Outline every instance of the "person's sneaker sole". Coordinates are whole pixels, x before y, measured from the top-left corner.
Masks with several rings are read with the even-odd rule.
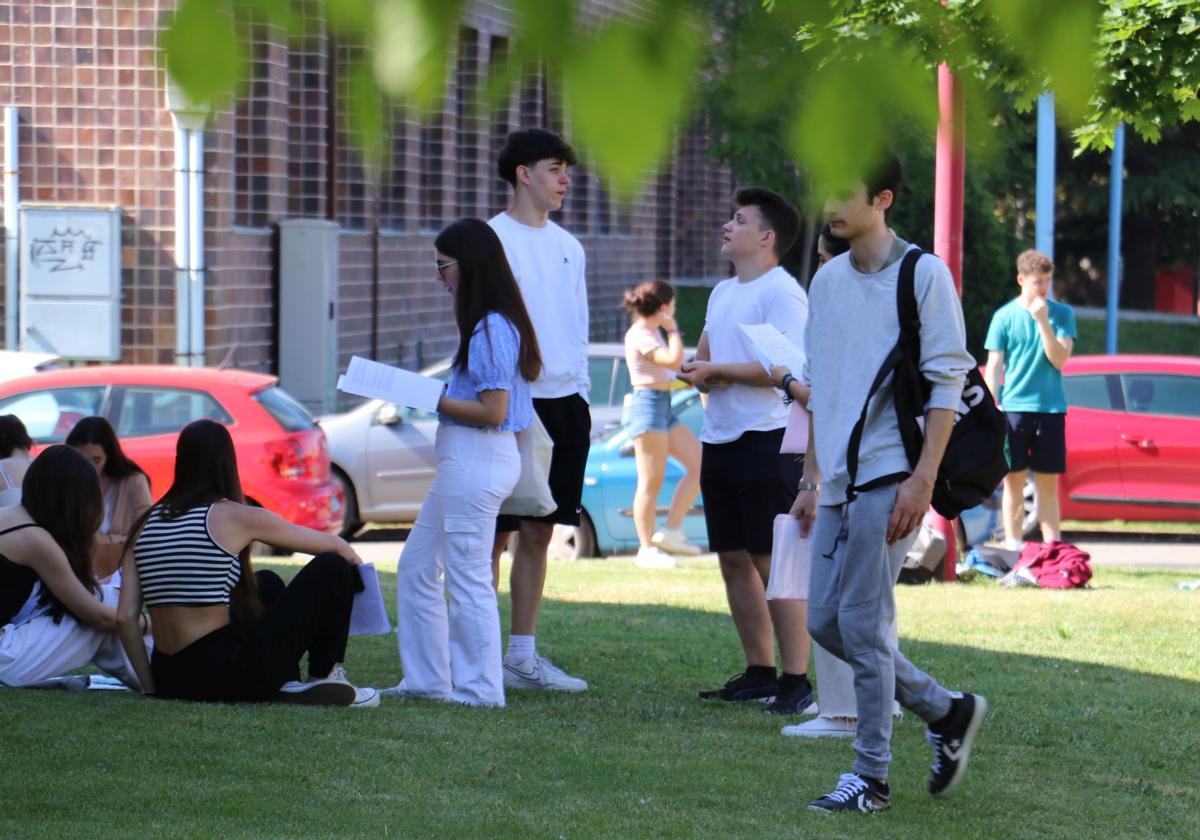
[[[959,784],[967,767],[974,740],[981,726],[989,705],[983,695],[973,695],[975,703],[971,719],[968,725],[958,752],[957,764],[955,771],[947,785],[940,791],[930,794],[935,798],[942,798],[951,793]]]
[[[816,718],[803,723],[784,726],[781,730],[781,735],[785,737],[826,738],[853,738],[856,734],[856,726],[852,725],[847,726],[820,718]]]
[[[357,698],[357,692],[354,686],[343,682],[331,681],[327,682],[303,683],[290,683],[281,688],[276,697],[279,702],[300,705],[351,706]]]
[[[350,704],[350,708],[375,708],[380,706],[380,692],[373,688],[358,688],[355,693],[355,700]]]

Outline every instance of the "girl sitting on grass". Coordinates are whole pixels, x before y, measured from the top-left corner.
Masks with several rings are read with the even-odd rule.
[[[125,656],[116,632],[117,590],[96,584],[91,572],[92,542],[103,512],[98,475],[85,457],[69,446],[50,446],[31,463],[23,478],[21,503],[0,510],[0,685],[25,686],[55,678],[91,663],[136,688],[137,678]],[[146,654],[143,636],[149,629],[147,620],[136,621],[131,625],[129,642]]]
[[[228,429],[212,420],[196,420],[182,429],[177,442],[173,485],[133,528],[121,565],[122,585],[118,609],[119,633],[146,695],[203,701],[271,701],[361,707],[378,706],[378,693],[371,688],[355,689],[338,663],[344,659],[353,594],[362,585],[354,565],[362,561],[342,538],[291,524],[274,513],[245,503],[238,474],[236,455]],[[256,540],[291,551],[317,554],[286,587],[270,572],[256,578],[250,564],[249,547]],[[143,602],[148,606],[155,630],[155,649],[151,660],[137,638]],[[277,582],[275,597],[259,600],[258,583]],[[300,682],[299,661],[307,651],[309,680]]]

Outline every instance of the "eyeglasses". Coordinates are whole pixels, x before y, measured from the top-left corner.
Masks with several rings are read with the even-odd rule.
[[[440,275],[444,274],[444,270],[458,264],[458,260],[452,260],[443,262],[435,261],[435,266],[439,274]]]

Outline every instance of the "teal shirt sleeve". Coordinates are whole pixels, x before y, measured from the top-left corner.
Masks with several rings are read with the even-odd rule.
[[[985,349],[989,351],[1005,351],[1007,344],[1007,319],[1005,315],[1005,308],[1001,308],[994,313],[989,326],[985,340]]]
[[[1055,334],[1057,338],[1069,338],[1074,339],[1077,335],[1075,314],[1073,308],[1065,304],[1057,304],[1054,308],[1054,312],[1056,316],[1054,320]]]

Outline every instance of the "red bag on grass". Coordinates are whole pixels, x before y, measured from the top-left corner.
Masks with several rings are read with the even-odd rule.
[[[1022,550],[1020,558],[1014,566],[1014,571],[1025,569],[1035,578],[1040,588],[1066,589],[1084,587],[1092,577],[1093,573],[1090,563],[1090,555],[1072,544],[1060,541],[1053,541],[1048,543],[1027,542]]]

